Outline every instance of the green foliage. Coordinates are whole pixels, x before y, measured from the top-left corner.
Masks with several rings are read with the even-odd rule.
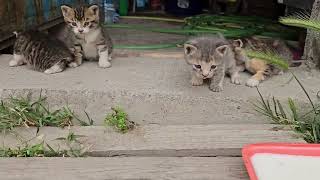
[[[263,97],[258,88],[257,90],[261,100],[257,102],[259,103],[254,104],[256,111],[263,115],[268,117],[276,123],[286,125],[290,125],[294,131],[302,135],[305,140],[310,143],[320,143],[320,105],[316,106],[310,97],[308,93],[302,84],[294,74],[293,76],[298,83],[305,94],[309,101],[310,106],[306,108],[302,109],[297,106],[293,99],[288,98],[287,105],[285,106],[278,100],[274,97],[270,100]]]
[[[320,31],[320,21],[316,20],[312,20],[308,15],[304,14],[296,14],[298,15],[289,16],[280,18],[280,23],[290,26],[298,27],[307,29],[311,29],[316,31]]]
[[[44,142],[31,146],[26,145],[25,147],[16,149],[6,148],[4,148],[0,149],[0,157],[52,157],[57,155],[56,152],[47,151],[45,150],[46,148]]]
[[[85,113],[89,122],[86,122],[80,119],[74,114],[70,108],[66,106],[60,109],[54,111],[50,111],[46,97],[42,97],[41,94],[37,100],[32,100],[30,94],[25,97],[11,97],[5,100],[6,101],[0,100],[0,131],[9,130],[13,129],[15,127],[25,126],[27,127],[31,126],[38,127],[50,126],[55,127],[61,127],[72,126],[73,124],[72,120],[76,120],[79,121],[81,126],[92,126],[94,122],[89,116],[87,112]]]
[[[116,107],[117,108],[112,108],[112,110],[113,112],[107,115],[105,119],[105,121],[106,125],[114,127],[117,130],[122,133],[125,133],[134,128],[135,124],[134,122],[128,120],[128,116],[126,112],[124,112],[122,108]]]
[[[81,126],[93,126],[94,125],[94,121],[89,115],[86,111],[84,111],[87,118],[87,121],[89,122],[84,121],[80,119],[76,116],[74,114],[74,118],[79,122]]]
[[[6,101],[1,101],[0,106],[0,129],[1,131],[13,128],[19,126],[34,126],[39,127],[48,126],[63,127],[67,126],[72,125],[73,114],[68,107],[64,107],[55,111],[50,111],[47,105],[46,97],[40,97],[35,101],[31,100],[30,96],[27,96],[27,98],[21,97],[17,98],[11,97]]]
[[[277,66],[282,69],[287,70],[289,69],[289,65],[285,59],[284,59],[279,55],[274,52],[270,51],[262,52],[263,51],[258,51],[246,50],[246,53],[249,57],[254,58],[255,58],[266,61],[269,65],[270,64]]]
[[[54,150],[50,145],[43,142],[33,145],[26,144],[23,148],[19,147],[17,149],[7,148],[5,147],[0,149],[0,157],[84,157],[87,152],[88,148],[85,148],[82,144],[78,139],[80,137],[84,137],[80,135],[75,135],[75,134],[71,132],[66,136],[68,137],[59,138],[56,140],[61,140],[65,142],[68,148],[68,149],[62,151],[58,150]]]
[[[72,132],[68,132],[70,133],[66,136],[68,137],[57,138],[56,140],[64,141],[66,145],[69,148],[66,150],[58,153],[60,154],[64,155],[62,156],[75,157],[84,157],[89,149],[91,147],[85,147],[78,139],[86,136],[81,135],[77,135]]]

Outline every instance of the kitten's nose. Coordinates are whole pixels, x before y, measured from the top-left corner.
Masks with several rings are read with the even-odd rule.
[[[82,33],[85,31],[82,29],[80,29],[79,32]]]
[[[203,73],[202,75],[205,77],[209,76],[209,73]]]

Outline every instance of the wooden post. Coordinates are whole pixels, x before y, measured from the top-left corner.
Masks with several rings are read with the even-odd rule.
[[[309,68],[313,69],[315,68],[320,69],[320,37],[319,39],[320,32],[316,32],[312,30],[308,30],[308,32],[306,40],[303,59],[307,59],[307,63],[306,63]],[[312,11],[311,18],[312,19],[320,20],[320,0],[315,0]]]

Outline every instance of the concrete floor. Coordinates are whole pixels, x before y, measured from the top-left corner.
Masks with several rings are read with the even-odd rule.
[[[12,94],[25,94],[32,91],[36,97],[42,88],[44,94],[48,96],[52,106],[61,106],[67,104],[84,117],[84,110],[91,114],[97,124],[101,124],[106,112],[113,106],[120,105],[126,109],[133,120],[141,124],[163,124],[168,125],[187,124],[254,123],[264,123],[269,122],[255,113],[251,104],[259,98],[256,89],[241,85],[237,86],[229,83],[229,77],[225,82],[225,90],[220,93],[211,92],[206,85],[199,87],[191,87],[189,68],[183,59],[160,59],[138,58],[115,58],[111,69],[99,69],[96,62],[86,62],[80,67],[73,69],[68,69],[63,73],[52,75],[48,75],[30,70],[26,66],[11,68],[7,66],[11,55],[0,55],[0,90],[2,97],[7,97]],[[273,95],[285,101],[289,96],[302,102],[307,102],[306,98],[296,82],[291,80],[290,72],[284,75],[274,77],[261,84],[260,88],[262,93],[267,96]],[[295,73],[303,83],[313,99],[316,99],[316,95],[320,88],[320,73],[310,73],[294,68]],[[248,78],[248,74],[242,74],[243,82]]]

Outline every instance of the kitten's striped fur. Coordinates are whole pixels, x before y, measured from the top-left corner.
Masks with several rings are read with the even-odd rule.
[[[192,79],[191,81],[192,85],[197,86],[202,85],[205,78],[211,80],[209,88],[214,92],[218,92],[223,90],[223,83],[225,74],[231,75],[231,82],[234,84],[240,84],[240,77],[238,73],[238,68],[237,68],[235,59],[229,43],[221,34],[217,36],[209,36],[199,37],[191,39],[185,43],[184,47],[185,51],[185,59],[187,63],[193,66],[192,75]]]
[[[61,32],[58,36],[59,38],[64,40],[68,46],[75,56],[75,61],[68,66],[76,67],[82,64],[83,59],[91,60],[92,59],[94,60],[99,59],[99,67],[105,68],[112,67],[110,62],[113,49],[113,45],[110,37],[103,27],[99,23],[99,7],[96,5],[85,6],[85,5],[75,8],[64,5],[60,7],[61,9],[67,26]]]
[[[15,32],[17,37],[16,41],[14,45],[14,58],[9,62],[11,67],[25,64],[29,65],[32,69],[46,73],[51,74],[61,72],[65,69],[67,64],[71,62],[73,59],[72,55],[69,50],[64,43],[39,31],[35,30],[30,30],[25,32],[19,33]]]

